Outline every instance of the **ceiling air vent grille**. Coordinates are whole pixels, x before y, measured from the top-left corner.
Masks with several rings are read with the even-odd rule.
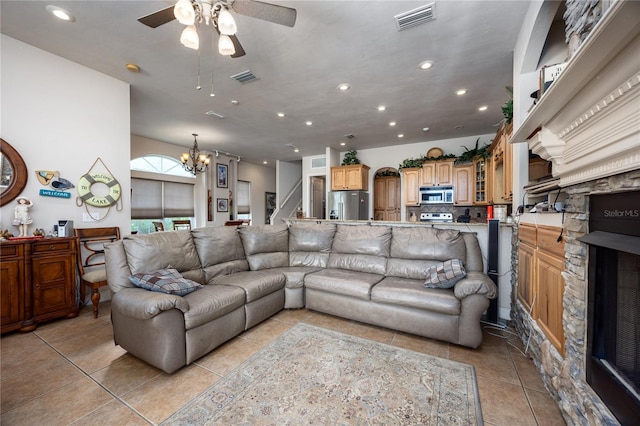
[[[398,31],[401,31],[414,26],[422,24],[435,19],[434,11],[435,3],[432,3],[425,5],[403,13],[399,14],[394,17]]]
[[[235,80],[242,84],[250,83],[251,82],[260,79],[249,70],[247,70],[231,76],[230,78]]]

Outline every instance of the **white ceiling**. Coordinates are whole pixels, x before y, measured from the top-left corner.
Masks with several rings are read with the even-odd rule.
[[[240,154],[245,161],[274,164],[276,159],[289,160],[324,153],[326,146],[342,151],[494,133],[502,116],[500,106],[509,99],[505,87],[512,82],[512,53],[529,1],[435,1],[435,20],[398,33],[393,16],[430,2],[426,1],[276,1],[272,2],[297,9],[297,20],[294,29],[236,14],[238,37],[247,55],[236,59],[212,53],[212,41],[218,38],[210,27],[201,28],[201,91],[196,90],[197,53],[180,45],[179,38],[183,26],[175,20],[152,30],[136,19],[171,5],[173,1],[0,1],[1,33],[131,84],[131,133],[184,146],[192,145],[192,133],[197,133],[200,148]],[[45,8],[50,3],[73,13],[77,21],[68,24],[52,17]],[[260,79],[243,85],[228,77],[249,69]],[[125,70],[126,63],[136,63],[142,70],[137,74]],[[431,70],[419,70],[418,65],[427,59],[435,63]],[[347,82],[352,88],[344,93],[337,90],[337,84]],[[226,116],[222,119],[204,114],[209,110]],[[456,97],[455,90],[465,88],[468,94]],[[215,97],[209,97],[212,74]],[[478,112],[479,105],[488,105],[488,111]],[[378,112],[377,105],[386,105],[387,111]],[[286,112],[285,118],[277,118],[276,112]],[[295,154],[289,143],[301,148]],[[345,139],[346,133],[356,135],[352,140]],[[389,126],[389,121],[397,121],[395,128]]]

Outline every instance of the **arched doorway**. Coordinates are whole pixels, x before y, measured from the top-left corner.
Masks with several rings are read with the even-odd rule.
[[[400,175],[396,168],[386,167],[378,170],[375,175],[374,180],[374,219],[385,221],[400,221],[401,202],[400,189]]]

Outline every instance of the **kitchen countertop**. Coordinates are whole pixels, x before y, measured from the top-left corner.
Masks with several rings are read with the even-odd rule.
[[[427,226],[436,225],[440,227],[444,225],[455,227],[464,227],[469,226],[486,227],[488,223],[482,222],[472,222],[468,223],[454,222],[427,222],[391,221],[360,220],[343,220],[345,221],[324,219],[306,218],[302,219],[294,218],[285,219],[286,222],[310,222],[321,223],[328,222],[332,223],[365,224],[383,225],[385,224],[414,226]],[[512,227],[515,224],[511,223],[501,222],[500,226]]]

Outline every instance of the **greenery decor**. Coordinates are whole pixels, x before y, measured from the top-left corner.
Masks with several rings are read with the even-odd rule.
[[[349,150],[345,155],[341,164],[342,165],[349,165],[360,164],[360,162],[358,158],[357,157],[357,151],[355,150]]]
[[[422,167],[423,163],[430,161],[440,161],[448,159],[455,159],[457,155],[453,154],[448,154],[437,157],[429,157],[423,156],[416,158],[412,158],[406,159],[399,165],[398,170],[405,168],[411,168]]]
[[[468,163],[472,161],[477,158],[481,157],[486,159],[490,156],[490,152],[488,150],[490,144],[487,144],[482,147],[479,147],[479,142],[480,138],[478,138],[475,143],[475,146],[472,150],[464,146],[463,147],[465,151],[457,157],[456,163]]]
[[[391,168],[387,168],[382,170],[381,170],[376,173],[375,177],[386,177],[390,176],[395,177],[399,177],[400,175],[397,171]]]
[[[513,118],[513,87],[509,86],[504,87],[509,95],[509,100],[501,107],[504,118],[504,125],[507,125],[511,123]]]

